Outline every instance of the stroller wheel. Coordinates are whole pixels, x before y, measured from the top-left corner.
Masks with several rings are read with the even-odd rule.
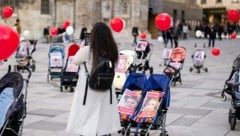
[[[32,72],[35,72],[36,68],[35,64],[32,64],[31,69],[32,67]]]
[[[208,68],[205,68],[204,71],[207,72],[208,72]]]
[[[63,92],[63,88],[64,87],[60,86],[60,92]]]
[[[198,68],[197,73],[200,73],[200,69],[199,70]]]
[[[160,133],[160,135],[158,136],[168,136],[168,134],[166,133]]]
[[[74,92],[74,88],[72,86],[70,89],[70,92]]]
[[[193,70],[193,68],[191,66],[189,70],[191,73]]]
[[[230,125],[231,130],[235,130],[236,122],[237,119],[236,119],[235,115],[232,110],[231,108],[229,111],[229,116],[228,120]]]

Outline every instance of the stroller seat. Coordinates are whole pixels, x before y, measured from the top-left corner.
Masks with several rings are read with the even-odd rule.
[[[180,84],[182,84],[181,75],[181,70],[182,70],[186,55],[186,49],[183,47],[179,47],[172,49],[172,50],[169,62],[168,63],[164,69],[163,72],[170,77],[171,80],[175,87],[176,83],[176,82],[180,82]]]
[[[204,67],[204,62],[206,58],[206,54],[203,49],[197,49],[192,55],[193,67],[190,67],[189,71],[192,72],[194,68],[197,70],[197,73],[200,73],[201,68],[202,69],[206,72],[208,72],[208,68],[206,67]]]
[[[124,85],[123,90],[123,94],[119,102],[118,108],[122,122],[121,123],[123,128],[121,132],[125,135],[130,135],[130,133],[134,133],[136,135],[140,134],[141,135],[149,135],[149,130],[160,130],[160,135],[167,135],[167,132],[165,128],[166,116],[167,110],[169,106],[170,102],[170,90],[169,86],[170,80],[168,76],[160,74],[151,74],[147,79],[145,74],[137,73],[130,73]],[[132,108],[127,109],[127,103],[130,102],[135,106],[128,106]]]

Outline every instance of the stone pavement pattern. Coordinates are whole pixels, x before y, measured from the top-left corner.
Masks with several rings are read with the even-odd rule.
[[[187,54],[182,72],[183,85],[177,84],[176,87],[171,86],[171,105],[167,114],[167,125],[166,127],[170,136],[239,136],[240,134],[240,122],[238,122],[235,131],[231,131],[227,120],[228,116],[228,112],[230,105],[230,99],[223,103],[220,98],[220,93],[223,88],[224,82],[229,76],[234,58],[240,53],[240,47],[238,39],[233,40],[225,39],[221,41],[216,40],[216,46],[222,50],[220,56],[211,56],[211,48],[205,48],[207,56],[206,60],[204,64],[209,69],[209,73],[202,72],[199,74],[194,71],[189,73],[189,69],[192,65],[191,55],[195,50],[194,46],[196,42],[199,47],[208,41],[205,39],[191,39],[187,40],[180,40],[180,46],[184,46],[187,50]],[[49,45],[44,43],[38,43],[36,52],[32,55],[36,62],[36,72],[33,72],[29,83],[27,101],[27,117],[25,120],[24,125],[23,136],[76,136],[71,134],[67,134],[65,130],[73,95],[68,90],[61,93],[59,86],[59,80],[55,79],[47,84],[48,54]],[[161,56],[164,48],[163,44],[156,40],[152,40],[153,46],[153,50],[150,61],[150,65],[154,66],[154,73],[162,73],[164,68]],[[2,76],[7,70],[8,63],[12,65],[17,64],[13,56],[4,65],[0,67],[0,72]],[[120,49],[131,49],[131,39],[117,41],[121,44]],[[159,136],[159,131],[151,131],[151,136]],[[69,45],[70,44],[66,44],[66,51]],[[117,136],[119,134],[113,134],[113,136]],[[90,127],[88,131],[92,131]]]

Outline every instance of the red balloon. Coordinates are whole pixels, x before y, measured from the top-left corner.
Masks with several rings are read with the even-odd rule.
[[[165,13],[162,13],[158,14],[155,18],[155,24],[160,30],[165,31],[169,29],[171,25],[171,16],[169,14]]]
[[[68,56],[74,56],[80,48],[80,46],[74,43],[74,44],[71,45],[68,50]]]
[[[17,32],[11,27],[6,25],[0,25],[0,60],[5,60],[12,55],[17,48],[19,44],[19,36]]]
[[[212,48],[212,55],[216,56],[220,55],[220,49],[218,48]]]
[[[112,29],[116,32],[121,32],[123,30],[125,23],[124,25],[124,20],[122,18],[116,17],[114,18],[110,21],[110,25]]]
[[[71,22],[69,20],[65,20],[65,21],[62,27],[65,29],[69,26],[70,26]]]
[[[235,39],[237,37],[237,33],[236,32],[232,32],[234,33],[231,33],[230,37],[231,39]]]
[[[146,39],[146,33],[142,32],[140,36],[142,40],[143,39]]]
[[[12,16],[13,12],[13,9],[9,6],[5,6],[2,11],[2,15],[4,18],[8,18]]]
[[[234,22],[238,22],[239,18],[239,11],[236,9],[230,9],[229,11],[228,9],[227,15],[229,20]]]
[[[58,34],[58,29],[55,27],[51,27],[50,29],[50,33],[53,37],[54,36]]]

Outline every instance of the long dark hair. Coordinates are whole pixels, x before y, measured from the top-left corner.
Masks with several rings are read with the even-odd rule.
[[[80,38],[82,40],[84,40],[85,36],[86,32],[87,34],[87,29],[88,28],[84,27],[81,29]]]
[[[90,48],[92,60],[92,67],[95,68],[96,68],[100,56],[101,56],[105,57],[111,60],[113,66],[117,63],[118,59],[118,50],[117,45],[113,37],[112,33],[110,29],[106,24],[102,22],[99,22],[95,24],[92,30],[90,38]]]

